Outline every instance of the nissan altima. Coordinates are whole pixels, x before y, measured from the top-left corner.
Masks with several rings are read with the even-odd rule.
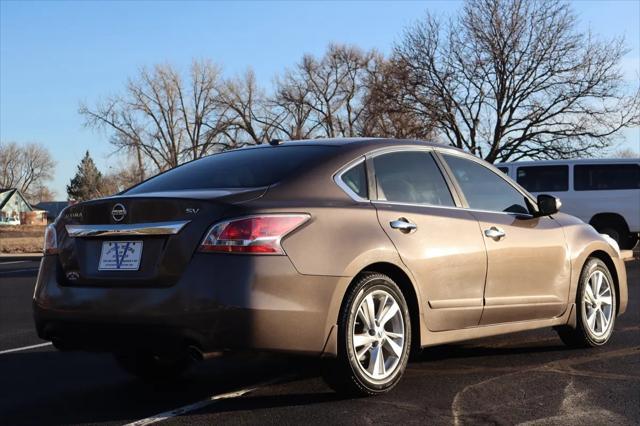
[[[60,350],[110,351],[125,370],[145,380],[169,379],[185,371],[193,359],[246,350],[289,352],[322,358],[327,383],[342,393],[371,395],[388,391],[400,381],[411,353],[427,346],[546,327],[555,327],[561,340],[570,346],[593,347],[604,345],[612,335],[616,319],[627,308],[627,283],[623,259],[615,242],[574,217],[558,212],[560,200],[543,194],[536,199],[494,167],[455,148],[418,141],[378,139],[337,139],[277,142],[212,155],[169,170],[112,197],[85,202],[68,207],[48,229],[33,302],[35,322],[40,337],[51,341]]]

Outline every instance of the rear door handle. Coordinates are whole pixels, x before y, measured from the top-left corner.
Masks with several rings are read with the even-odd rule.
[[[485,236],[491,238],[495,240],[498,240],[506,236],[506,235],[505,231],[498,227],[494,226],[484,230],[484,232]]]
[[[391,228],[400,230],[401,232],[408,233],[417,230],[417,225],[409,221],[408,219],[404,218],[399,218],[395,220],[390,222],[390,224]]]

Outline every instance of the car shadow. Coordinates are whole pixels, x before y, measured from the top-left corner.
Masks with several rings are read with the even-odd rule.
[[[511,356],[518,355],[526,355],[561,352],[567,352],[568,348],[560,342],[557,344],[553,344],[517,346],[483,346],[479,345],[475,346],[461,345],[445,345],[425,348],[418,354],[412,358],[412,362],[425,362],[456,359],[471,359],[483,357]]]
[[[292,357],[257,356],[251,359],[244,358],[212,360],[196,364],[193,370],[181,378],[168,383],[158,384],[144,383],[123,373],[109,355],[74,352],[63,353],[52,350],[35,352],[22,352],[0,355],[0,375],[3,395],[0,399],[0,424],[66,424],[112,422],[125,423],[196,402],[215,395],[283,380],[296,380],[318,376],[319,372],[308,360]]]
[[[109,355],[46,350],[37,352],[20,352],[0,356],[0,376],[2,380],[3,396],[0,400],[0,424],[42,424],[45,418],[47,424],[65,424],[133,421],[209,398],[213,395],[270,384],[279,386],[277,394],[262,395],[259,391],[243,397],[217,401],[212,405],[202,409],[203,413],[218,413],[311,405],[345,400],[318,381],[310,388],[305,382],[320,378],[322,364],[317,359],[276,355],[245,356],[225,358],[198,363],[192,372],[173,382],[160,385],[146,384],[128,376],[120,370]],[[408,368],[418,368],[431,362],[449,360],[447,367],[452,368],[469,364],[468,360],[499,355],[537,354],[559,352],[563,348],[559,345],[504,347],[447,345],[426,349]],[[446,380],[447,375],[442,375],[437,380]]]

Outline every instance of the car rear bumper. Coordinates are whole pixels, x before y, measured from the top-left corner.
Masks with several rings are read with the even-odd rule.
[[[197,253],[193,258],[177,283],[170,287],[85,287],[61,285],[58,280],[60,266],[56,256],[45,256],[42,261],[33,300],[34,316],[38,333],[41,338],[53,340],[60,348],[105,351],[137,346],[162,350],[169,350],[192,345],[204,352],[248,349],[271,350],[313,354],[322,354],[334,320],[329,318],[328,310],[341,277],[300,275],[286,256],[256,256]]]

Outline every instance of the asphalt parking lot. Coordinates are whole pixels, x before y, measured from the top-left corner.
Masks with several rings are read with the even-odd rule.
[[[567,350],[552,330],[541,330],[428,349],[408,367],[404,378],[395,390],[385,396],[361,399],[342,399],[330,391],[319,378],[317,362],[313,360],[267,355],[226,358],[201,363],[187,376],[172,385],[154,386],[141,383],[121,373],[108,354],[61,353],[47,345],[25,350],[13,350],[47,343],[37,339],[31,318],[31,300],[38,264],[38,260],[0,260],[0,425],[36,424],[145,424],[163,419],[164,424],[230,423],[235,424],[370,424],[374,423],[493,424],[640,424],[640,261],[628,262],[630,304],[627,313],[618,320],[613,338],[605,348],[591,350]]]

